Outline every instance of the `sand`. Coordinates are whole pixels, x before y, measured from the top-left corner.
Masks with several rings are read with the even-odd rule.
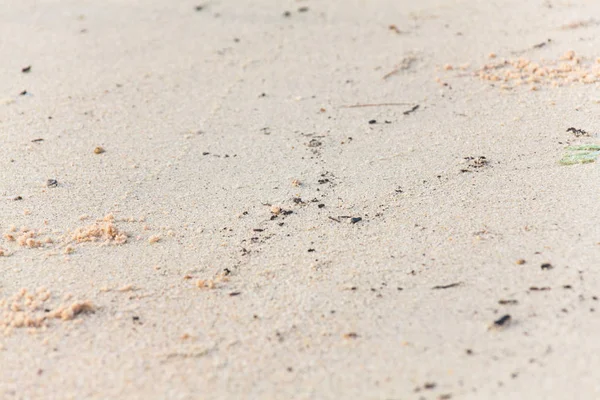
[[[9,0],[0,15],[0,235],[0,398],[5,399],[410,399],[599,398],[600,262],[600,169],[594,148],[600,144],[599,22],[600,4],[594,1],[478,1],[472,0],[274,1],[23,1]]]

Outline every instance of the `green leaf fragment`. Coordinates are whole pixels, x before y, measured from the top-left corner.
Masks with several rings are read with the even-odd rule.
[[[590,144],[570,146],[566,149],[569,153],[567,154],[559,161],[561,165],[568,165],[581,164],[595,162],[600,155],[600,145]]]

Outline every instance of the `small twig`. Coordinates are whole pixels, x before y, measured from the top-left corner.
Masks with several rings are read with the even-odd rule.
[[[403,112],[404,115],[409,115],[411,113],[415,112],[419,107],[418,103],[417,105],[413,106],[412,108],[408,110]]]
[[[330,216],[328,216],[328,218],[334,221],[339,223],[341,222],[340,220]]]
[[[361,104],[349,105],[341,106],[341,108],[355,108],[370,107],[391,106],[405,106],[415,104],[413,103],[374,103],[372,104]]]
[[[456,287],[461,285],[462,283],[463,282],[458,282],[456,283],[449,284],[445,285],[441,285],[435,286],[431,289],[446,289]]]

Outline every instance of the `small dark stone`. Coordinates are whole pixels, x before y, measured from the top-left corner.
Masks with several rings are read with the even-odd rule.
[[[309,250],[308,248],[308,252],[313,252],[317,251],[313,248],[310,248]]]
[[[22,73],[28,73],[30,72],[32,67],[31,66],[30,64],[29,66],[27,66],[23,68],[22,68],[21,72],[22,70]]]
[[[323,208],[326,206],[323,204],[318,204],[318,208]]]
[[[27,90],[22,90],[24,91],[20,92],[21,97],[22,96],[27,94],[28,93]]]
[[[289,11],[285,11],[283,14],[284,17],[289,17],[291,16],[291,12]]]
[[[544,270],[549,270],[553,268],[553,266],[549,263],[544,263],[541,265],[541,269]]]
[[[368,123],[371,124],[376,124],[377,122],[374,118],[373,120],[369,120]]]
[[[232,292],[228,294],[230,295],[229,296],[233,297],[237,296],[241,294],[241,292]]]
[[[350,219],[350,221],[353,225],[354,224],[361,221],[363,219],[360,217],[354,217]]]
[[[309,7],[303,6],[305,7],[302,7],[298,8],[298,12],[305,12],[309,11]]]
[[[46,186],[50,188],[53,188],[58,186],[58,181],[55,179],[48,179],[46,183]]]

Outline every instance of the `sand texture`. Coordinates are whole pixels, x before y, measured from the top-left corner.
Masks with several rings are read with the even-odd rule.
[[[432,0],[178,1],[5,0],[0,19],[0,399],[600,399],[600,2],[593,0]]]

